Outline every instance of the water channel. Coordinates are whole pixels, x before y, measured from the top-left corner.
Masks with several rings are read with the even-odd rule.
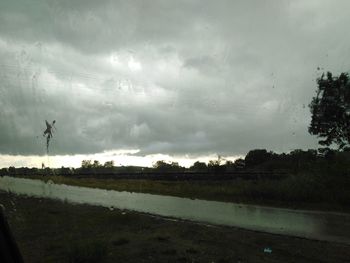
[[[8,177],[0,177],[0,190],[30,196],[56,199],[73,203],[96,205],[114,209],[112,208],[131,210],[166,217],[182,219],[209,224],[231,226],[252,230],[285,235],[350,244],[350,214],[342,213],[285,209],[260,206],[211,201],[139,193],[125,192],[55,184],[49,181],[48,183],[38,180]]]

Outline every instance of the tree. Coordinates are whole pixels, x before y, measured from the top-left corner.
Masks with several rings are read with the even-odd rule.
[[[83,168],[91,168],[92,166],[91,160],[83,160],[81,166]]]
[[[112,160],[110,161],[106,161],[103,166],[106,168],[113,168],[114,166],[114,161]]]
[[[159,160],[161,161],[157,161],[153,166],[153,168],[159,171],[179,171],[184,169],[184,168],[180,166],[178,162],[170,162],[170,163],[163,161],[165,160]]]
[[[209,160],[208,165],[208,167],[217,167],[221,165],[221,160]]]
[[[322,140],[319,140],[319,144],[323,146],[329,146],[334,143],[341,149],[349,145],[350,143],[350,86],[349,75],[346,73],[341,73],[338,77],[334,77],[331,72],[328,72],[317,79],[317,85],[318,87],[316,96],[312,100],[309,106],[312,116],[311,122],[308,130],[310,134],[318,136]]]
[[[222,173],[224,172],[226,167],[223,165],[222,164],[222,159],[220,155],[219,155],[217,160],[210,160],[208,163],[208,169],[210,172],[214,172],[215,174]]]
[[[235,170],[236,169],[243,169],[245,166],[245,161],[241,158],[237,159],[236,159],[234,163]]]
[[[219,154],[218,157],[216,160],[209,160],[208,165],[209,169],[211,167],[219,167],[221,164],[223,160],[221,156]]]
[[[230,160],[226,160],[225,165],[228,166],[233,166],[234,164],[234,162]]]
[[[170,168],[170,164],[169,164],[163,160],[161,160],[157,161],[154,165],[153,163],[153,168],[161,170],[165,169]]]
[[[199,171],[206,170],[207,168],[207,166],[205,162],[196,161],[190,168],[192,170]]]
[[[271,152],[267,152],[267,150],[263,149],[257,149],[249,151],[245,158],[245,165],[249,167],[251,167],[259,165],[267,161],[271,158],[272,154]]]
[[[178,162],[171,162],[170,165],[172,168],[177,168],[175,169],[180,168],[180,166]]]
[[[97,168],[102,167],[102,166],[98,160],[94,160],[93,164],[92,165],[93,168]]]

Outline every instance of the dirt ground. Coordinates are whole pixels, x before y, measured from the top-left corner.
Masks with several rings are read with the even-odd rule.
[[[13,195],[8,193],[0,192],[0,203],[5,207],[5,211],[16,240],[23,255],[25,262],[211,262],[305,262],[350,262],[350,246],[342,244],[269,234],[228,227],[202,225],[190,222],[172,220],[134,212],[92,206],[71,204],[52,200]],[[264,252],[264,248],[271,248],[271,253]]]

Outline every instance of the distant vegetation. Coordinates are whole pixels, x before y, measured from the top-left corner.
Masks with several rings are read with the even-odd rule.
[[[99,161],[83,160],[80,168],[68,168],[64,167],[52,169],[48,168],[39,169],[37,168],[18,168],[12,167],[0,169],[0,175],[23,175],[55,175],[72,176],[89,175],[91,176],[108,175],[117,177],[122,174],[131,176],[134,174],[169,174],[170,177],[173,174],[204,174],[217,175],[242,173],[287,174],[310,173],[319,173],[332,175],[339,174],[348,174],[350,171],[350,148],[345,147],[341,151],[328,148],[321,148],[318,150],[294,150],[287,154],[285,153],[279,154],[263,149],[257,149],[248,152],[244,159],[238,159],[234,161],[226,160],[219,156],[217,160],[211,160],[208,164],[197,161],[191,167],[187,168],[181,166],[176,162],[168,162],[161,160],[156,162],[153,167],[125,166],[115,166],[112,160],[100,165]]]

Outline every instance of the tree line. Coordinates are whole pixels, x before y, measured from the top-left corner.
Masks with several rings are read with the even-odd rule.
[[[286,173],[291,174],[303,172],[322,170],[331,167],[336,167],[339,171],[350,172],[350,149],[336,150],[322,148],[318,150],[311,149],[307,150],[296,149],[288,153],[276,153],[262,149],[257,149],[249,151],[245,157],[237,159],[234,161],[226,160],[220,156],[214,160],[210,160],[208,163],[197,161],[191,166],[187,168],[180,165],[176,162],[171,162],[160,160],[154,163],[153,167],[125,166],[115,166],[113,161],[108,161],[103,164],[96,160],[83,160],[80,168],[70,168],[64,167],[51,169],[49,168],[29,168],[25,167],[19,168],[12,167],[0,169],[0,175],[54,175],[78,176],[88,174],[92,175],[105,174],[131,174],[170,173],[174,174],[189,173],[198,173],[218,175],[228,173],[246,172],[267,173]]]

